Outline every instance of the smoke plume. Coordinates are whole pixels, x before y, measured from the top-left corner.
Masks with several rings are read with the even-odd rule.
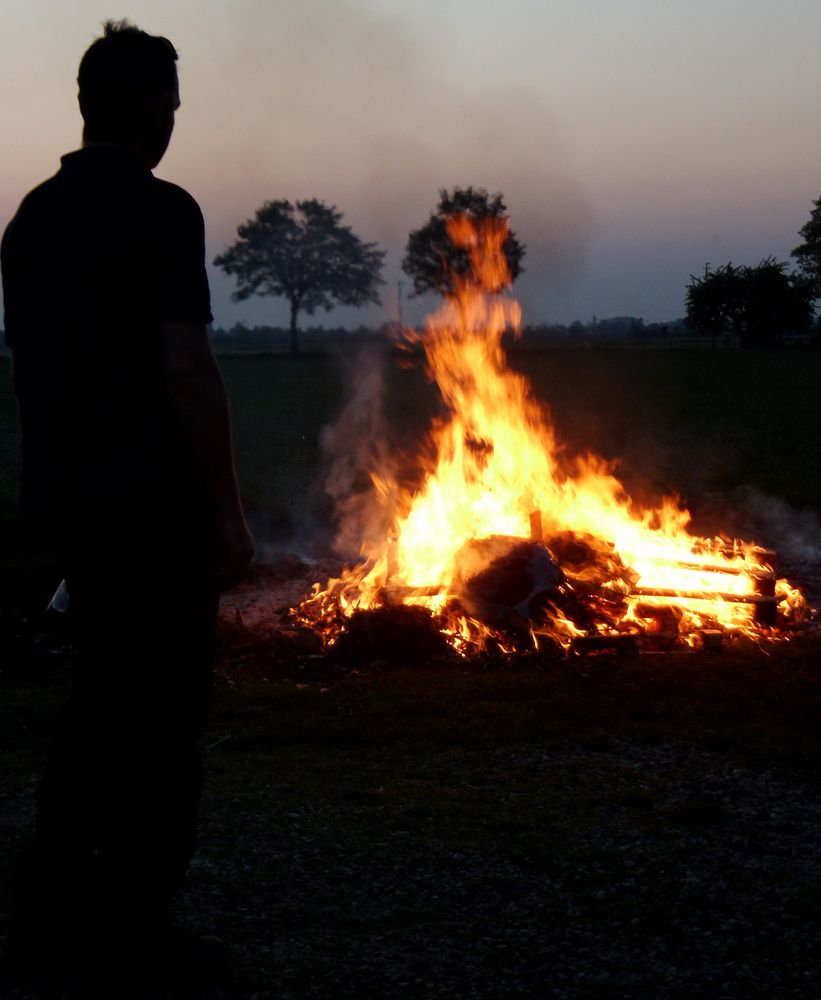
[[[362,551],[385,537],[391,525],[391,488],[395,481],[394,458],[384,408],[386,350],[370,345],[362,348],[346,365],[348,396],[336,420],[322,430],[321,447],[327,466],[324,490],[334,502],[337,526],[334,548],[338,554],[349,561],[355,561]],[[379,470],[380,479],[377,485],[372,477],[373,470]]]

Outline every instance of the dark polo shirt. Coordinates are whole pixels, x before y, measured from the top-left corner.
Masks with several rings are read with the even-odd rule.
[[[21,494],[22,508],[51,529],[70,530],[70,525],[142,526],[144,535],[161,523],[174,530],[174,522],[204,515],[197,476],[170,413],[163,376],[160,324],[173,321],[211,322],[209,291],[204,265],[204,227],[199,205],[181,188],[156,178],[137,156],[121,147],[88,147],[64,156],[60,171],[26,196],[2,239],[2,259],[6,339],[13,353],[22,427],[23,473]]]

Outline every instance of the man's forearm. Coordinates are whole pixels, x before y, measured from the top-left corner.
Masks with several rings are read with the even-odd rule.
[[[167,371],[167,383],[172,412],[200,475],[207,494],[213,505],[216,516],[224,518],[242,517],[234,463],[230,415],[225,388],[217,364],[212,361],[194,370]]]
[[[208,339],[207,329],[201,324],[175,322],[162,325],[165,378],[171,409],[193,461],[200,473],[206,493],[218,520],[236,521],[244,527],[234,465],[230,414],[225,387]]]

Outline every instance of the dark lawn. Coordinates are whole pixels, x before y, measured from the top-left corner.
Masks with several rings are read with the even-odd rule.
[[[595,450],[620,461],[620,474],[635,493],[643,488],[682,495],[686,503],[698,509],[705,495],[731,491],[742,484],[751,484],[794,505],[821,505],[818,470],[821,466],[821,435],[817,434],[821,413],[821,352],[793,351],[569,351],[521,356],[521,368],[531,379],[538,398],[551,402],[561,437],[574,451]]]

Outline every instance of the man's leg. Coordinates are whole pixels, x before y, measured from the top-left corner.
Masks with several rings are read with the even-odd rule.
[[[38,794],[35,834],[19,856],[15,875],[14,906],[8,954],[22,966],[30,965],[35,972],[56,972],[79,957],[88,923],[91,880],[96,849],[111,732],[109,703],[111,663],[103,644],[97,642],[100,633],[98,609],[82,600],[83,587],[79,585],[71,613],[73,641],[77,651],[71,666],[71,691],[58,716]]]
[[[20,864],[13,936],[35,942],[41,954],[57,939],[83,932],[88,922],[90,950],[99,957],[117,941],[144,949],[166,928],[168,906],[192,855],[202,778],[199,743],[211,682],[218,593],[202,565],[200,525],[176,525],[161,542],[151,525],[142,527],[143,546],[132,531],[131,544],[112,544],[126,534],[113,523],[63,533],[57,549],[70,594],[70,611],[78,646],[71,695],[60,716],[40,792],[36,833]]]
[[[130,607],[140,609],[139,622],[130,611],[127,617],[133,630],[126,670],[118,670],[111,700],[110,762],[104,789],[104,813],[100,824],[94,888],[95,934],[101,954],[117,960],[117,953],[146,953],[166,933],[169,904],[189,864],[194,847],[196,820],[202,785],[202,767],[199,742],[205,717],[212,674],[217,595],[211,584],[184,572],[166,572],[161,580],[145,581],[129,591]]]

